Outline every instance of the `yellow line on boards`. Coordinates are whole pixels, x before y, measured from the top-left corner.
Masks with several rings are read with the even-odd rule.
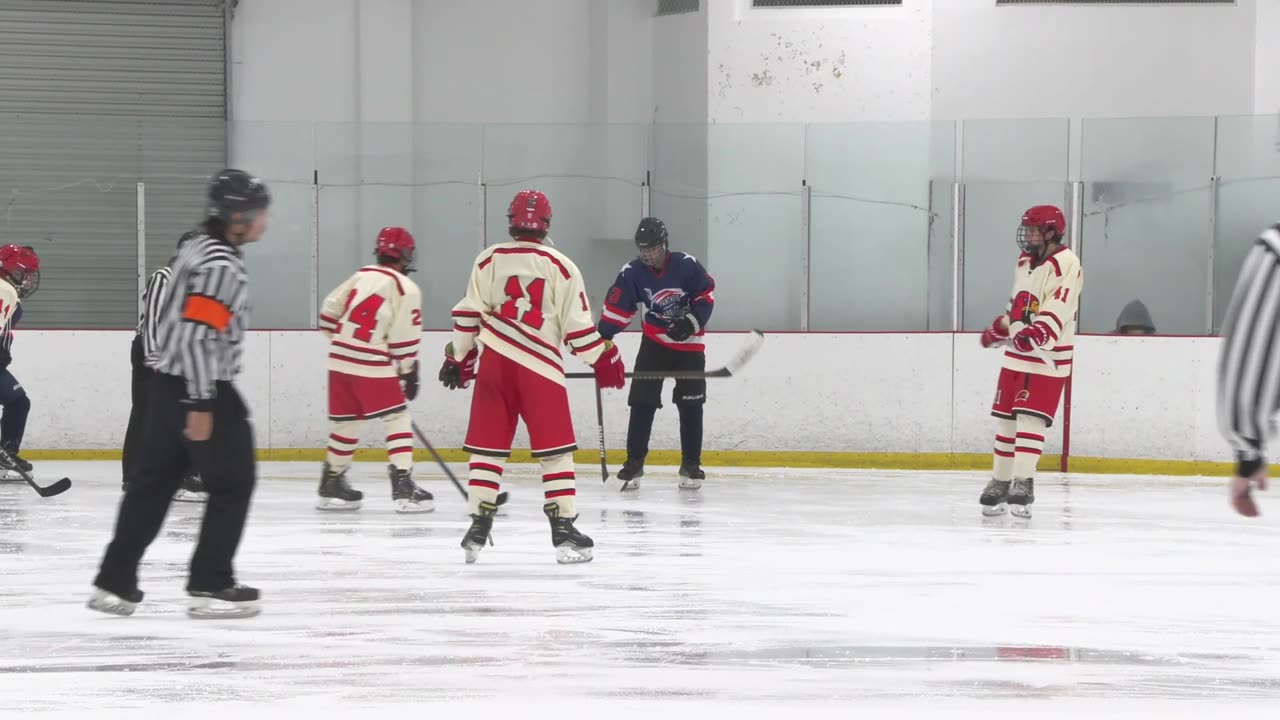
[[[708,467],[764,467],[795,468],[990,471],[991,455],[975,453],[879,453],[800,451],[712,451],[703,452],[702,463]],[[1234,465],[1224,462],[1082,457],[1071,457],[1070,470],[1074,473],[1198,476],[1224,476],[1230,474]],[[120,451],[103,449],[33,450],[21,453],[29,460],[120,460]],[[320,448],[276,448],[259,450],[257,456],[260,461],[302,461],[319,463],[325,459],[326,450]],[[646,459],[647,464],[657,466],[675,466],[680,464],[680,452],[672,450],[653,450]],[[385,450],[381,448],[364,448],[356,451],[355,461],[385,462]],[[581,448],[575,454],[575,462],[587,467],[598,464],[598,450]],[[440,454],[448,462],[466,462],[470,456],[461,449],[439,449]],[[1055,473],[1059,466],[1059,456],[1045,454],[1040,461],[1040,473]],[[511,463],[533,463],[537,461],[526,451],[514,451],[510,459]],[[625,460],[625,450],[607,452],[609,466],[616,468]],[[424,449],[415,450],[415,463],[431,462],[431,457]]]

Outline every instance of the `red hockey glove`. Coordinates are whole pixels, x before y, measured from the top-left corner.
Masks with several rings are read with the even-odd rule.
[[[616,346],[610,341],[606,341],[606,349],[592,366],[595,373],[597,383],[600,388],[615,388],[620,389],[625,386],[625,368],[620,354]]]
[[[467,388],[475,377],[475,366],[479,351],[474,347],[460,362],[454,356],[452,343],[448,343],[445,350],[445,361],[440,371],[438,378],[446,388],[452,389]]]
[[[1050,334],[1046,325],[1041,322],[1036,322],[1020,330],[1012,339],[1014,347],[1020,352],[1029,353],[1042,346],[1050,339]]]
[[[990,327],[984,330],[981,336],[980,341],[984,348],[988,348],[1000,344],[1009,339],[1008,330],[1008,321],[1006,316],[1000,315],[995,318]]]

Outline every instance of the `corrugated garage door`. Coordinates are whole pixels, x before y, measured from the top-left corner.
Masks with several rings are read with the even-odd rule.
[[[147,269],[154,269],[168,258],[179,234],[199,219],[205,179],[226,162],[224,0],[0,0],[0,242],[34,245],[42,259],[41,291],[25,304],[23,325],[30,327],[128,327],[136,323],[137,257],[137,182],[146,182]]]

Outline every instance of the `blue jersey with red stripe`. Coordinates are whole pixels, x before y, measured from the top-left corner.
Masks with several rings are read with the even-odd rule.
[[[637,259],[624,266],[607,293],[598,331],[605,339],[610,339],[629,325],[639,308],[644,307],[642,324],[644,335],[664,346],[677,350],[695,352],[705,351],[704,334],[714,306],[714,281],[696,257],[680,252],[669,252],[661,267],[652,267]],[[667,334],[671,321],[686,315],[693,315],[697,322],[697,332],[685,341],[672,340]]]

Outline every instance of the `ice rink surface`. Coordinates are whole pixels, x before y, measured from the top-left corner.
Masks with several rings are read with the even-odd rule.
[[[650,468],[639,493],[622,494],[580,464],[578,525],[598,543],[595,563],[557,566],[532,466],[515,466],[510,498],[477,565],[465,566],[458,543],[468,523],[462,499],[433,466],[419,465],[418,481],[437,495],[435,514],[395,515],[383,466],[359,464],[350,477],[367,498],[357,513],[321,513],[312,508],[318,463],[265,463],[238,565],[240,580],[264,590],[264,613],[251,620],[194,621],[182,614],[186,565],[203,506],[176,503],[142,570],[147,599],[131,619],[98,615],[83,607],[120,498],[118,463],[37,463],[42,483],[70,474],[76,485],[60,498],[41,499],[22,483],[0,485],[0,717],[379,718],[377,713],[485,711],[484,717],[774,717],[791,710],[799,717],[1280,717],[1280,498],[1264,496],[1264,517],[1252,522],[1230,515],[1219,479],[1046,475],[1039,479],[1033,520],[983,519],[975,505],[985,474],[707,468],[711,476],[700,492],[678,491],[672,468]]]

